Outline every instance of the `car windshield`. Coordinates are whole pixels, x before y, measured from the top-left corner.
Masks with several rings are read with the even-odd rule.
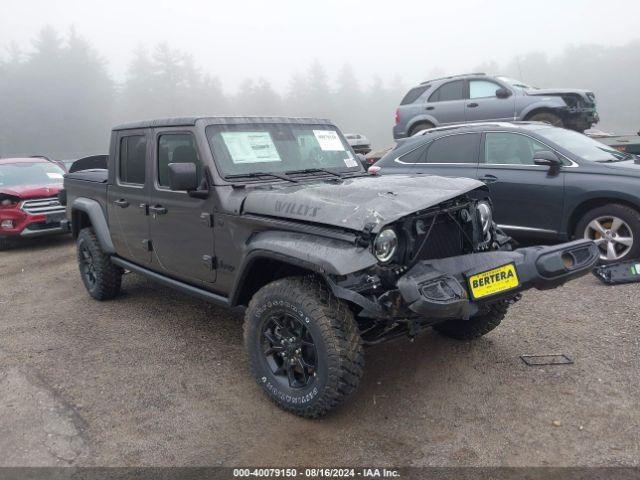
[[[261,174],[278,174],[283,175],[304,170],[323,170],[339,174],[362,171],[362,167],[355,157],[350,147],[335,127],[329,125],[283,124],[235,124],[211,125],[206,128],[206,134],[217,165],[224,177],[230,177]]]
[[[634,157],[632,155],[619,151],[575,131],[558,128],[546,128],[535,131],[539,134],[574,154],[586,160],[598,162],[611,162],[628,160]]]
[[[523,82],[519,80],[508,77],[500,76],[496,77],[504,82],[505,82],[514,87],[522,89],[527,90],[537,89],[537,87],[534,87]]]
[[[30,185],[61,185],[63,181],[63,177],[64,171],[58,166],[52,163],[46,162],[25,162],[23,163],[16,163],[0,164],[0,187],[10,187]]]

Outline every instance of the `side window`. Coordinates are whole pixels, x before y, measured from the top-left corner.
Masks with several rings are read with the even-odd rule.
[[[429,102],[451,101],[456,100],[462,100],[464,97],[463,91],[464,81],[460,80],[450,82],[446,83],[437,89],[429,98]]]
[[[460,134],[447,136],[434,140],[427,152],[426,159],[426,163],[447,163],[451,164],[462,163],[476,163],[478,150],[480,141],[480,134],[474,133],[468,134]]]
[[[196,146],[194,138],[191,134],[163,134],[159,136],[158,147],[158,156],[157,160],[158,182],[160,186],[169,187],[169,176],[168,165],[171,163],[191,163],[195,164],[199,177],[201,172]]]
[[[120,141],[119,164],[119,178],[121,182],[141,185],[145,183],[145,169],[147,145],[146,137],[143,135],[123,136]]]
[[[534,165],[533,157],[535,152],[543,150],[550,150],[545,145],[529,137],[515,133],[501,132],[488,132],[485,136],[483,162],[489,164],[522,165]]]
[[[404,105],[413,103],[427,91],[430,87],[430,85],[420,85],[422,86],[415,87],[408,91],[401,101],[400,105]]]
[[[496,90],[500,89],[500,85],[490,81],[484,80],[471,80],[469,83],[469,99],[480,98],[495,97]]]
[[[425,144],[419,147],[404,154],[397,159],[401,162],[408,164],[420,163],[424,163],[424,157],[426,149]]]

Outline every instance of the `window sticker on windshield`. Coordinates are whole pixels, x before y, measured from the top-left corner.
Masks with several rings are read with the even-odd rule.
[[[359,166],[358,165],[357,161],[351,158],[345,158],[344,161],[345,165],[350,168],[355,167]]]
[[[63,177],[64,176],[60,173],[51,172],[47,172],[47,176],[52,179],[62,179]]]
[[[267,162],[281,162],[280,157],[269,132],[222,132],[221,136],[230,154],[232,160],[234,164],[256,163]]]
[[[328,130],[312,130],[320,147],[324,151],[345,151],[344,147],[336,131]]]

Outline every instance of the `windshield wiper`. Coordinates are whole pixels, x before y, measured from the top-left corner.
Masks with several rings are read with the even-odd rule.
[[[268,176],[277,178],[281,179],[295,183],[298,183],[298,180],[289,177],[285,174],[276,173],[270,172],[249,172],[251,173],[246,173],[227,175],[224,177],[225,179],[244,178],[254,178],[264,176]]]
[[[287,174],[293,174],[316,173],[327,173],[331,175],[335,176],[341,179],[343,175],[340,173],[331,171],[331,170],[320,168],[307,168],[309,169],[292,170],[284,172]]]

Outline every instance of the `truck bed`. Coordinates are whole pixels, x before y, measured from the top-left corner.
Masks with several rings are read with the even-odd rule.
[[[107,213],[106,204],[107,206],[107,190],[108,170],[104,169],[91,169],[65,174],[64,179],[64,188],[66,195],[67,217],[70,218],[70,210],[73,203],[76,198],[81,197],[97,201],[100,205],[106,217]]]

